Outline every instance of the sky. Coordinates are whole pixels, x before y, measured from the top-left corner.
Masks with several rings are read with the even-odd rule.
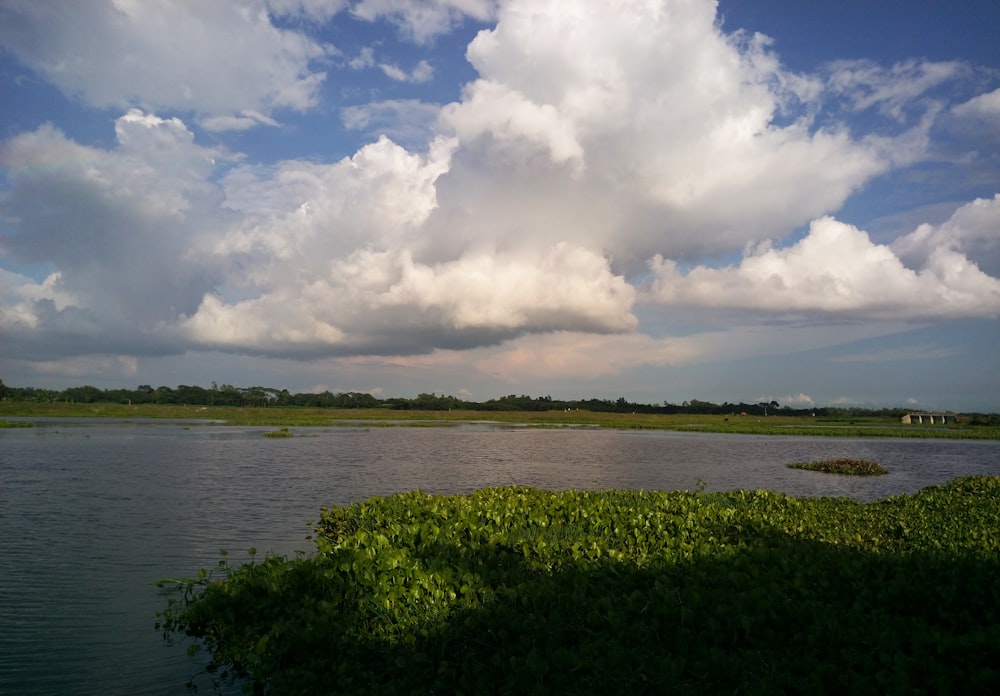
[[[833,405],[1000,412],[1000,4],[992,0],[844,0],[826,3],[767,0],[0,0],[0,380],[11,386],[103,388],[225,384],[408,397],[433,391],[480,402],[505,395],[625,399],[645,403],[773,401],[797,408]]]

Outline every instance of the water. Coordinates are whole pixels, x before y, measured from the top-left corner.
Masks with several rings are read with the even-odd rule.
[[[738,489],[765,488],[799,496],[846,496],[863,501],[908,492],[968,474],[1000,474],[1000,442],[775,437],[576,429],[544,430],[482,424],[448,428],[293,428],[295,438],[267,439],[261,433],[270,429],[177,422],[62,421],[45,422],[31,429],[0,429],[0,694],[26,696],[59,694],[184,695],[186,682],[200,670],[180,645],[166,646],[154,628],[154,613],[165,605],[155,586],[157,579],[189,575],[215,565],[223,548],[239,561],[250,547],[287,554],[310,550],[308,520],[316,518],[320,508],[418,488],[427,492],[460,493],[483,487],[514,484],[548,488]],[[785,468],[785,463],[842,456],[877,460],[892,473],[873,478],[838,477]]]

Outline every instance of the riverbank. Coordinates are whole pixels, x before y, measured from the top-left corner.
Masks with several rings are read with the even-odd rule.
[[[971,425],[963,422],[943,424],[903,424],[893,419],[870,417],[845,418],[798,416],[724,416],[693,414],[636,414],[593,412],[584,410],[522,411],[482,411],[466,410],[438,411],[399,410],[383,408],[349,409],[294,407],[263,407],[193,406],[169,404],[76,404],[60,402],[41,403],[0,401],[0,418],[37,418],[58,417],[202,419],[225,422],[232,425],[322,427],[363,424],[374,427],[443,426],[458,422],[498,422],[529,427],[592,427],[622,429],[647,429],[747,434],[840,437],[901,437],[1000,440],[1000,426]]]
[[[167,582],[178,592],[160,619],[167,634],[184,634],[199,640],[223,675],[256,681],[275,696],[320,693],[548,693],[854,693],[997,693],[1000,674],[993,657],[1000,634],[1000,596],[994,591],[1000,560],[1000,478],[982,475],[867,504],[840,498],[798,499],[765,491],[718,493],[614,491],[547,491],[515,487],[487,489],[456,497],[408,493],[324,511],[315,527],[316,555],[288,560],[279,556],[232,567],[225,562],[191,580]]]

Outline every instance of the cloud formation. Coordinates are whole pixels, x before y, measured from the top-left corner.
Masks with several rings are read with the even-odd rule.
[[[394,23],[405,36],[420,44],[428,43],[437,37],[450,31],[469,17],[481,22],[488,21],[494,17],[497,3],[493,0],[360,0],[352,4],[351,11],[354,16],[369,21],[385,18]]]
[[[881,175],[927,157],[937,115],[980,120],[997,117],[995,91],[948,110],[928,102],[928,93],[965,74],[963,64],[910,61],[887,67],[860,61],[835,63],[816,76],[785,69],[767,37],[720,29],[714,2],[627,0],[613,3],[467,0],[330,2],[289,0],[211,3],[110,1],[94,3],[6,3],[0,14],[0,38],[11,51],[62,90],[93,106],[119,109],[111,146],[81,145],[50,124],[9,138],[0,152],[6,173],[0,255],[0,328],[8,354],[45,360],[82,355],[151,355],[206,350],[287,357],[443,355],[473,349],[481,372],[516,381],[516,375],[610,373],[636,365],[671,365],[731,357],[716,330],[678,339],[659,329],[677,309],[744,317],[733,330],[744,349],[766,355],[776,332],[757,330],[756,317],[792,324],[867,319],[898,327],[899,323],[1000,316],[1000,195],[962,204],[945,224],[920,226],[887,245],[833,216],[853,194]],[[427,45],[468,19],[496,22],[471,40],[466,54],[477,75],[451,104],[387,98],[337,110],[347,128],[372,134],[372,140],[345,159],[252,161],[201,136],[278,125],[277,109],[313,110],[337,49],[290,27],[296,21],[322,24],[345,12],[365,22],[390,21],[415,43]],[[432,80],[431,62],[378,60],[369,46],[340,69],[380,68],[389,78],[417,85]],[[830,332],[789,330],[787,345],[817,346],[834,340]],[[871,111],[879,126],[865,131],[837,114]]]
[[[151,111],[168,110],[189,111],[209,118],[251,112],[267,115],[277,108],[304,109],[315,107],[326,73],[317,66],[337,49],[319,43],[300,32],[277,28],[268,11],[281,15],[304,14],[314,19],[329,18],[338,4],[301,0],[190,3],[183,0],[165,0],[153,3],[134,0],[63,1],[48,3],[17,0],[0,6],[0,43],[65,93],[91,106],[123,109],[138,106]],[[216,129],[225,122],[215,120]]]
[[[960,222],[943,226],[936,232],[926,225],[901,240],[901,245],[922,258],[919,268],[909,269],[889,247],[872,243],[866,233],[827,216],[811,222],[807,237],[789,247],[777,250],[766,244],[743,258],[739,265],[720,268],[696,267],[682,273],[676,263],[656,256],[649,265],[655,276],[652,291],[655,299],[666,304],[746,309],[771,313],[797,315],[807,313],[869,319],[891,319],[924,320],[1000,316],[1000,280],[986,274],[955,248],[964,229]],[[994,224],[1000,221],[1000,216],[993,215]]]

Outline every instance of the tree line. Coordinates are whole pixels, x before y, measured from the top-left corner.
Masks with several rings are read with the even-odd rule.
[[[342,408],[355,409],[377,408],[403,410],[429,410],[536,411],[581,409],[596,412],[661,414],[752,415],[807,415],[845,417],[878,416],[899,418],[910,409],[898,408],[873,409],[842,407],[793,408],[773,401],[749,403],[713,402],[697,399],[686,400],[678,404],[667,401],[651,404],[630,401],[624,398],[560,400],[549,396],[507,395],[479,402],[444,394],[422,393],[413,398],[394,397],[382,398],[363,392],[319,392],[291,393],[287,390],[261,386],[241,387],[213,382],[209,388],[194,385],[162,386],[140,385],[134,389],[102,389],[87,385],[58,390],[7,386],[0,380],[0,400],[42,402],[193,405],[206,406]]]

